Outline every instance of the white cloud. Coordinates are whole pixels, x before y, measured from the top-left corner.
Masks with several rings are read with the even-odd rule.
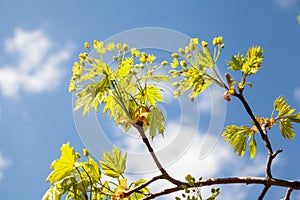
[[[17,98],[20,91],[24,91],[30,93],[38,93],[55,89],[59,84],[64,72],[61,67],[63,63],[69,59],[70,55],[70,48],[66,47],[63,49],[57,50],[54,45],[54,41],[50,40],[42,30],[29,31],[25,31],[21,29],[16,29],[13,37],[5,41],[5,53],[12,55],[15,62],[4,66],[0,66],[0,89],[3,95],[10,98]]]
[[[294,89],[294,96],[296,100],[300,102],[300,87],[298,87]]]
[[[255,159],[251,160],[245,154],[245,157],[238,157],[233,151],[232,147],[223,141],[223,139],[213,135],[206,135],[202,134],[190,127],[173,122],[168,124],[166,128],[167,133],[164,139],[155,138],[153,146],[155,150],[159,149],[162,151],[157,151],[156,153],[160,161],[171,176],[181,180],[188,174],[192,174],[196,178],[200,177],[207,178],[225,176],[264,176],[265,164],[265,157],[259,154],[257,155]],[[129,148],[129,152],[127,162],[127,169],[132,173],[129,173],[129,179],[134,180],[141,177],[147,179],[159,174],[158,170],[147,171],[148,168],[156,169],[151,157],[146,155],[135,157],[138,152],[145,152],[145,148],[141,146],[141,142],[131,140],[125,137],[123,141],[126,145],[125,149]],[[244,185],[240,185],[236,186],[227,186],[222,190],[220,199],[244,199],[247,195],[246,191],[242,194],[236,196],[234,191],[238,191],[243,187],[248,187]],[[151,191],[157,192],[167,187],[171,187],[172,185],[165,181],[159,181],[150,185]],[[199,158],[202,148],[211,148],[204,144],[206,143],[213,144],[218,140],[219,140],[211,151],[204,150],[210,152],[207,156]],[[202,188],[203,196],[207,197],[210,193],[210,187]],[[172,197],[180,195],[180,193],[176,193],[162,199],[169,199]],[[177,135],[181,133],[185,133],[182,135]]]
[[[4,157],[0,151],[0,182],[3,177],[3,171],[11,165],[11,161],[7,158]]]
[[[296,1],[300,1],[298,0],[274,0],[277,5],[283,8],[290,8],[298,2]]]

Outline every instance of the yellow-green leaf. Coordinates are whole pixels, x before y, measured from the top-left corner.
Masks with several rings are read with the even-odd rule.
[[[145,97],[149,104],[150,105],[155,106],[157,101],[161,102],[165,102],[164,101],[162,97],[162,93],[161,95],[162,90],[159,88],[152,85],[150,85],[145,88]]]
[[[165,123],[165,119],[161,111],[157,108],[156,107],[152,107],[150,111],[150,118],[149,133],[151,138],[153,139],[156,135],[157,131],[161,134],[163,135],[164,133],[165,128],[164,127]]]
[[[93,159],[94,158],[88,157],[89,162],[85,162],[81,164],[83,165],[81,166],[84,170],[84,172],[82,173],[84,177],[89,180],[89,178],[91,178],[93,183],[95,183],[99,181],[101,176],[99,167],[95,160]]]
[[[282,135],[285,139],[289,139],[290,140],[294,138],[295,136],[295,134],[293,130],[293,127],[290,120],[286,119],[281,119],[279,123],[280,125],[280,130]]]
[[[57,188],[55,188],[57,187],[52,185],[43,196],[42,199],[43,200],[60,200],[60,198],[62,194]]]
[[[283,97],[279,97],[275,100],[274,105],[274,109],[279,112],[278,113],[277,118],[279,118],[286,117],[292,114],[295,110],[296,109],[292,109],[291,110],[290,105],[288,105],[286,101]]]
[[[234,147],[234,151],[238,153],[239,156],[244,156],[246,149],[247,141],[247,137],[249,138],[253,136],[253,131],[250,127],[244,126],[239,127],[235,125],[231,125],[226,127],[222,135],[224,137],[225,141],[229,143],[230,145]],[[252,156],[254,152],[252,150]],[[250,151],[250,155],[251,157],[251,153]]]
[[[288,116],[288,119],[293,122],[298,123],[300,123],[300,111],[299,113]]]
[[[232,70],[241,70],[245,61],[244,57],[243,57],[239,52],[237,56],[232,56],[231,61],[227,61],[227,65],[230,67],[227,69]]]
[[[100,163],[105,175],[115,178],[117,178],[121,176],[124,173],[127,155],[126,153],[123,157],[121,151],[117,149],[118,148],[114,146],[112,153],[106,152],[103,153],[103,158],[101,162]]]
[[[71,175],[74,171],[75,170],[74,165],[76,161],[76,158],[75,153],[73,147],[71,149],[69,142],[67,144],[63,144],[61,148],[61,157],[52,163],[50,168],[54,169],[53,170],[51,174],[47,177],[47,181],[48,181],[52,184],[53,182],[58,181],[69,175]]]
[[[256,155],[257,145],[256,146],[256,141],[254,137],[253,136],[249,143],[249,147],[250,157],[251,158],[253,159]]]
[[[248,76],[252,74],[255,74],[261,67],[262,66],[263,52],[262,48],[258,46],[259,47],[251,47],[248,51],[246,57],[245,62],[242,67],[242,69],[241,71]]]

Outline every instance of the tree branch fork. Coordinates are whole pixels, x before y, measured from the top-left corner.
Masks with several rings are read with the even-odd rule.
[[[124,197],[129,196],[135,192],[137,192],[141,189],[146,187],[152,183],[161,180],[166,180],[173,184],[174,186],[163,190],[159,192],[150,194],[145,197],[144,200],[153,199],[157,197],[169,194],[183,190],[185,188],[191,188],[196,186],[200,187],[207,186],[219,185],[234,184],[247,184],[245,185],[253,184],[264,185],[264,187],[258,198],[259,200],[264,198],[265,194],[267,193],[271,186],[276,186],[280,187],[287,188],[287,191],[284,200],[289,200],[293,190],[300,190],[300,182],[293,180],[277,179],[272,177],[271,169],[272,163],[276,156],[284,150],[280,149],[274,152],[266,131],[266,125],[264,124],[261,126],[257,120],[250,107],[243,95],[243,91],[238,93],[234,93],[233,96],[237,97],[241,102],[247,113],[256,126],[263,141],[268,152],[268,155],[266,163],[265,177],[236,177],[214,178],[210,178],[201,180],[197,182],[192,186],[187,182],[180,181],[175,179],[168,174],[159,161],[144,131],[143,127],[136,124],[131,124],[136,128],[154,161],[161,174],[152,178],[148,181],[132,189],[125,192]]]

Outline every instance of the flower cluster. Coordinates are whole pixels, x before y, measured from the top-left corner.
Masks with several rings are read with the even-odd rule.
[[[214,52],[215,53],[211,54],[208,48],[208,44],[205,40],[201,42],[201,47],[199,47],[199,38],[192,38],[187,46],[178,49],[179,54],[175,53],[172,54],[173,60],[170,66],[175,69],[169,71],[173,78],[183,77],[178,82],[174,82],[173,85],[176,89],[174,92],[174,97],[179,97],[183,93],[189,91],[191,92],[190,97],[193,100],[198,94],[204,90],[213,82],[215,82],[224,88],[224,84],[222,81],[217,75],[215,68],[215,64],[220,54],[221,49],[224,48],[223,39],[222,37],[217,37],[213,39],[212,43],[214,46]],[[207,70],[211,68],[213,70]]]

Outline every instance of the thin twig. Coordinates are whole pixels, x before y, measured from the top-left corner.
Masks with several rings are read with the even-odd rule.
[[[258,198],[258,200],[263,200],[264,197],[267,192],[271,186],[272,185],[266,184],[264,188]]]
[[[144,131],[143,127],[142,127],[138,125],[133,123],[132,125],[137,129],[140,134],[141,137],[146,146],[154,161],[158,169],[160,170],[163,175],[167,174],[166,170],[163,168],[156,155],[154,152],[154,151]]]
[[[167,180],[172,183],[176,185],[181,185],[182,183],[182,182],[171,177],[163,167],[159,161],[145,133],[143,127],[142,127],[138,125],[133,123],[132,125],[137,129],[140,134],[141,137],[143,141],[147,147],[147,148],[155,163],[158,169],[159,169],[163,176],[163,179]]]
[[[290,200],[291,193],[293,192],[293,188],[289,187],[291,188],[288,188],[287,192],[283,200]]]
[[[153,182],[157,181],[155,180],[163,179],[163,175],[158,175],[160,176],[156,176],[154,177],[150,180],[132,189],[125,192],[124,195],[126,197],[131,195],[131,194],[136,192],[140,190],[141,189],[145,188],[146,187]]]
[[[242,103],[246,111],[251,118],[258,130],[265,145],[267,149],[268,153],[268,155],[266,167],[266,178],[272,178],[271,168],[272,162],[275,157],[273,157],[273,150],[271,144],[267,135],[263,130],[261,126],[257,120],[250,107],[248,103],[245,99],[242,93],[237,94],[236,92],[233,96],[236,96]]]

